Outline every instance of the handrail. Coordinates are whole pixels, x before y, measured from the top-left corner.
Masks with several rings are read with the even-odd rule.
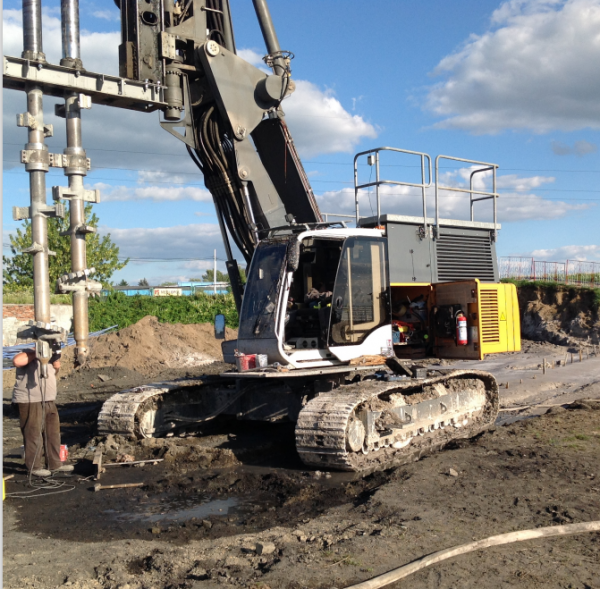
[[[486,194],[473,190],[473,177],[477,174],[483,172],[489,171],[493,171],[497,168],[493,166],[489,166],[472,172],[470,176],[470,203],[471,221],[474,221],[474,208],[473,204],[476,202],[485,200],[494,199],[494,224],[496,217],[496,202],[494,196],[486,196],[481,198],[473,199],[473,194]],[[493,193],[496,194],[496,176],[494,172],[493,177]]]
[[[494,241],[497,236],[497,207],[496,200],[499,196],[496,190],[496,172],[499,166],[496,164],[443,155],[438,155],[435,160],[435,208],[436,238],[439,234],[439,189],[457,192],[469,193],[470,197],[470,207],[471,221],[474,221],[474,212],[473,203],[480,201],[493,199],[493,223],[494,227],[493,234]],[[473,171],[470,176],[470,184],[468,189],[440,185],[439,180],[439,159],[443,159],[472,164],[485,167]],[[493,179],[492,192],[473,190],[473,175],[490,170],[493,172]],[[481,198],[473,198],[473,195],[482,195]]]
[[[422,189],[423,211],[423,215],[425,226],[425,235],[428,235],[427,227],[426,188],[430,187],[432,182],[432,166],[431,157],[425,153],[389,147],[380,147],[355,154],[354,160],[355,211],[356,221],[357,227],[360,219],[359,210],[359,189],[375,186],[376,190],[377,210],[377,225],[380,226],[381,211],[379,189],[380,185],[385,184],[417,187]],[[379,151],[391,151],[420,156],[421,164],[421,183],[419,184],[381,179],[379,167]],[[357,164],[360,156],[375,154],[376,178],[374,182],[358,185],[358,169]],[[425,158],[428,162],[428,183],[425,182]],[[370,161],[368,165],[373,165]]]

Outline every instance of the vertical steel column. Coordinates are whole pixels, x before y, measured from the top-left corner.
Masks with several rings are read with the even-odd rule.
[[[81,67],[80,50],[80,36],[79,13],[79,0],[61,0],[61,21],[62,43],[63,57],[60,64],[67,67]]]
[[[23,30],[24,50],[22,54],[22,58],[36,61],[45,61],[45,57],[42,46],[42,30],[41,7],[41,0],[23,0],[22,6],[23,18]]]
[[[30,85],[27,91],[27,111],[18,124],[28,127],[28,143],[25,147],[26,152],[31,154],[25,168],[29,174],[31,208],[30,212],[33,244],[26,252],[32,254],[33,260],[34,303],[35,321],[49,324],[51,319],[50,314],[50,299],[48,258],[49,254],[48,243],[46,193],[46,174],[48,170],[49,156],[48,149],[44,142],[46,131],[43,120],[43,95],[41,87],[37,85]],[[23,0],[23,33],[24,45],[23,58],[40,61],[45,61],[42,44],[41,0]]]
[[[79,94],[69,92],[65,97],[65,110],[67,147],[64,151],[67,161],[65,173],[68,179],[68,189],[70,204],[70,224],[69,231],[71,243],[71,267],[73,274],[87,269],[86,249],[86,235],[84,190],[83,179],[87,172],[87,157],[82,145],[81,120],[81,108]],[[79,18],[79,0],[61,0],[61,17],[63,58],[60,64],[66,67],[81,68]],[[77,364],[83,364],[87,358],[89,326],[88,309],[88,294],[84,287],[73,291],[73,319],[76,359]]]
[[[48,238],[46,210],[46,169],[29,170],[31,208],[32,246],[30,252],[33,257],[34,306],[35,320],[50,324],[49,259]],[[30,88],[27,93],[28,114],[35,120],[36,124],[29,127],[27,150],[37,150],[43,158],[48,157],[48,147],[44,144],[43,103],[43,94],[41,89],[36,86]]]

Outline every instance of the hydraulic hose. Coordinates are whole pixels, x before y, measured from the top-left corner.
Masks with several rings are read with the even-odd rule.
[[[554,526],[514,532],[493,536],[488,538],[436,552],[366,581],[348,587],[345,589],[378,589],[397,581],[430,566],[451,558],[481,549],[508,544],[521,541],[590,532],[600,532],[600,520],[592,522]]]

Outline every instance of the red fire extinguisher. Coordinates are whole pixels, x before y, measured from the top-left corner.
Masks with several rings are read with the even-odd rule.
[[[467,318],[461,314],[456,317],[456,335],[457,345],[468,345]]]

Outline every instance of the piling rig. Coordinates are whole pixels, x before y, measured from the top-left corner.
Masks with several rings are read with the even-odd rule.
[[[63,34],[66,45],[60,67],[46,63],[39,44],[27,41],[41,25],[27,14],[38,14],[40,1],[24,0],[25,50],[21,58],[5,57],[4,87],[65,97],[68,145],[63,156],[47,159],[64,163],[70,188],[53,190],[55,200],[70,198],[73,272],[63,281],[75,291],[74,301],[85,302],[93,289],[80,254],[86,231],[79,212],[84,200],[98,201],[98,196],[83,189],[82,179],[89,164],[77,133],[79,108],[95,103],[147,112],[161,111],[160,126],[183,142],[212,194],[227,257],[227,267],[240,319],[239,339],[222,344],[225,361],[258,355],[267,361],[264,367],[227,372],[219,376],[146,385],[116,394],[104,404],[98,421],[99,432],[142,437],[159,436],[201,426],[223,414],[249,420],[296,422],[296,450],[308,466],[365,472],[413,460],[457,438],[475,435],[494,422],[498,409],[498,387],[492,375],[478,371],[446,370],[423,363],[427,358],[482,359],[486,354],[520,350],[520,329],[515,287],[498,283],[495,244],[499,227],[496,218],[496,164],[441,156],[435,158],[435,179],[429,154],[386,147],[369,150],[355,156],[356,228],[324,221],[287,125],[281,102],[294,91],[290,51],[282,50],[265,0],[252,0],[267,50],[264,61],[271,73],[255,67],[237,55],[228,0],[115,0],[121,12],[120,76],[114,77],[82,70],[78,46],[77,0],[63,0],[63,33],[77,27],[77,35]],[[387,184],[410,186],[422,191],[422,217],[382,213],[379,188]],[[416,158],[421,167],[421,183],[385,180],[380,174],[381,153]],[[470,220],[439,218],[438,190],[453,190],[470,195]],[[461,161],[473,169],[469,190],[440,184],[439,161]],[[366,188],[375,188],[378,214],[366,218],[359,215],[359,193]],[[75,312],[75,337],[82,356],[87,334],[86,314]],[[492,201],[493,223],[474,221],[474,205],[481,200]],[[356,167],[363,157],[376,169],[376,180],[360,185]],[[248,280],[243,292],[233,245],[249,265]],[[492,190],[474,190],[472,177],[482,172],[492,175]],[[426,191],[435,189],[435,211],[428,216]],[[36,124],[35,151],[43,154],[40,120]],[[44,266],[40,266],[33,282],[43,284]],[[32,213],[39,214],[32,187]],[[60,214],[60,202],[51,214]]]

